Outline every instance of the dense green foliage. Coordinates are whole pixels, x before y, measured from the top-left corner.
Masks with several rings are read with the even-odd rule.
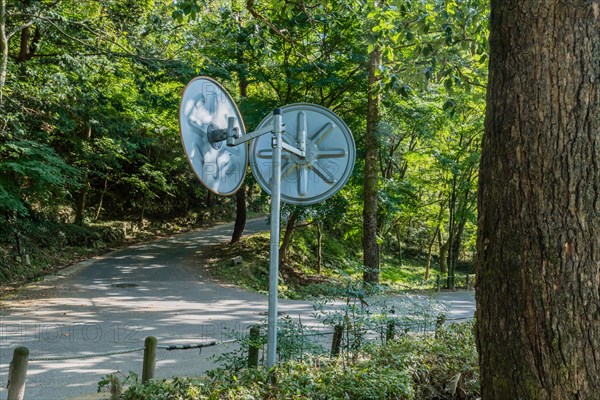
[[[24,2],[8,5],[4,23],[9,27],[32,23],[8,43],[9,57],[25,52],[26,56],[8,63],[6,83],[3,89],[0,159],[2,163],[2,194],[0,208],[4,213],[20,216],[42,214],[52,219],[62,218],[79,223],[112,216],[142,219],[147,211],[165,215],[178,208],[186,208],[198,195],[178,145],[177,122],[178,92],[184,82],[195,74],[191,66],[178,62],[174,54],[178,46],[177,35],[169,34],[170,41],[166,43],[164,29],[174,30],[173,22],[158,16],[170,10],[167,2],[136,1],[124,6],[121,2]]]
[[[406,248],[437,254],[443,273],[472,256],[474,240],[475,196],[487,66],[487,4],[479,0],[447,0],[380,2],[348,0],[321,1],[219,2],[140,0],[94,2],[90,1],[0,0],[0,212],[12,231],[21,232],[24,224],[39,221],[84,225],[109,220],[142,221],[209,212],[216,202],[191,173],[180,145],[177,116],[180,91],[194,75],[208,75],[220,81],[238,102],[248,129],[252,129],[274,106],[295,102],[312,102],[331,108],[348,123],[357,141],[358,155],[353,177],[341,193],[322,205],[306,208],[286,207],[287,216],[296,213],[298,223],[314,222],[310,229],[359,243],[362,235],[362,176],[365,152],[367,61],[376,45],[382,52],[375,89],[381,99],[377,135],[379,143],[379,201],[377,238],[385,258],[397,256],[399,268]],[[2,269],[15,268],[22,251],[11,235],[2,238]],[[264,204],[249,176],[250,206]],[[232,215],[236,202],[226,199],[217,202],[226,215]]]
[[[472,323],[439,328],[436,335],[424,336],[405,335],[384,345],[365,346],[358,357],[352,361],[342,358],[308,357],[303,361],[290,361],[280,364],[273,372],[275,384],[269,385],[269,374],[264,368],[235,370],[221,369],[210,374],[211,378],[197,379],[176,378],[172,381],[156,380],[143,385],[135,375],[130,375],[125,382],[130,385],[119,398],[136,400],[166,398],[199,399],[374,399],[417,399],[421,400],[464,399],[476,399],[479,395],[477,360]],[[110,377],[102,382],[102,386],[110,387],[111,381]],[[116,388],[121,381],[117,380]]]

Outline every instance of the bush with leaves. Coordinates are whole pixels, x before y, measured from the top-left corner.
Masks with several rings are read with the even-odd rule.
[[[385,347],[381,347],[380,357],[383,358],[404,353],[410,355],[406,360],[406,366],[411,372],[416,398],[421,399],[475,399],[479,397],[479,376],[478,357],[475,345],[474,330],[474,323],[465,323],[441,326],[437,330],[435,336],[427,337],[420,340],[405,336]]]
[[[265,368],[219,369],[210,374],[210,378],[194,379],[176,378],[172,381],[158,380],[143,384],[135,377],[127,377],[125,383],[131,386],[118,398],[130,400],[149,399],[307,399],[345,399],[368,400],[372,399],[431,400],[459,399],[464,400],[473,400],[479,397],[479,378],[472,322],[438,327],[436,333],[428,335],[404,335],[395,340],[391,340],[382,345],[373,343],[363,347],[360,356],[352,360],[342,357],[333,359],[322,356],[307,356],[301,361],[282,362],[269,373]]]
[[[130,372],[128,376],[117,371],[117,373],[106,375],[98,384],[98,392],[107,391],[111,394],[111,400],[123,399],[148,400],[157,400],[161,399],[170,400],[179,399],[183,400],[192,399],[199,399],[200,394],[204,385],[199,379],[175,378],[170,381],[164,380],[152,380],[145,383],[141,381],[136,373]],[[128,388],[124,392],[124,387]]]
[[[377,359],[365,359],[348,365],[340,359],[331,361],[321,359],[317,359],[312,362],[294,362],[281,365],[275,370],[276,382],[274,393],[276,398],[285,399],[289,398],[306,399],[365,399],[414,399],[410,376],[406,370],[396,368],[392,365],[379,363]]]

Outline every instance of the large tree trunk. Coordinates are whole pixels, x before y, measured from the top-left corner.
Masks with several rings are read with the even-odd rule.
[[[368,69],[368,93],[367,116],[367,125],[365,143],[364,192],[363,225],[363,260],[365,268],[363,278],[365,283],[379,283],[379,246],[377,240],[378,182],[378,172],[379,142],[376,131],[379,118],[379,95],[376,90],[377,81],[376,72],[381,62],[381,48],[377,45],[370,54]]]
[[[600,40],[600,5],[599,1],[518,0],[493,0],[491,13],[490,66],[486,128],[480,165],[477,305],[477,341],[480,357],[482,399],[545,399],[543,400],[598,399],[600,392]]]
[[[22,63],[28,60],[29,54],[29,45],[31,29],[29,27],[25,27],[25,28],[21,30],[20,47],[19,54],[17,58],[17,62]]]

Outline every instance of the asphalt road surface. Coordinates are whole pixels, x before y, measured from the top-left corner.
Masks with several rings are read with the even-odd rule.
[[[179,345],[228,340],[237,334],[246,332],[249,326],[266,319],[267,296],[220,284],[206,278],[203,273],[203,250],[215,243],[229,240],[234,225],[228,224],[130,247],[80,264],[61,277],[40,283],[0,302],[0,399],[5,399],[8,368],[15,347],[24,346],[30,349],[30,358],[79,356],[139,349],[143,348],[144,337],[157,336],[159,345]],[[25,399],[65,399],[95,392],[98,381],[106,374],[133,371],[141,375],[143,351],[136,351],[131,353],[54,361],[29,361]],[[231,349],[235,345],[222,344],[201,350],[157,350],[156,378],[169,378],[173,376],[197,376],[215,366],[211,356]],[[448,318],[472,317],[475,306],[472,292],[440,293],[438,300],[448,306]],[[314,323],[312,302],[280,300],[280,311],[295,318],[301,316],[304,323]],[[252,233],[269,229],[263,218],[247,222],[245,233]]]

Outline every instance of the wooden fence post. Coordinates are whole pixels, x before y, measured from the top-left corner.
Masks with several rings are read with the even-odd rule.
[[[148,382],[149,380],[154,378],[155,372],[156,358],[157,342],[157,338],[153,336],[149,336],[145,338],[145,345],[143,362],[142,377],[142,383]]]
[[[446,315],[441,313],[437,316],[436,321],[435,335],[436,337],[438,336],[446,321]]]
[[[386,339],[386,343],[389,341],[393,340],[395,336],[395,330],[396,322],[395,320],[391,320],[387,322]]]
[[[340,352],[341,343],[343,334],[343,329],[344,329],[343,325],[336,325],[334,328],[334,332],[332,341],[331,354],[333,356],[338,356]]]
[[[259,357],[259,353],[260,327],[255,325],[250,328],[249,339],[250,341],[248,351],[248,368],[254,368],[258,366]]]
[[[26,377],[28,364],[29,350],[25,347],[17,347],[13,353],[13,358],[9,366],[8,385],[8,391],[7,400],[24,400],[25,391]]]
[[[469,279],[470,275],[468,274],[466,274],[466,289],[469,289]]]
[[[436,288],[439,293],[441,289],[441,278],[439,274],[437,275],[436,276]]]

